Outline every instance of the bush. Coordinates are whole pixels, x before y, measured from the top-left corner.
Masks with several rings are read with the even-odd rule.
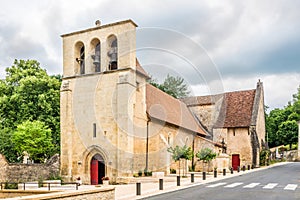
[[[18,189],[18,183],[10,183],[6,182],[4,188],[5,189]]]
[[[144,172],[144,176],[152,176],[152,171],[147,171],[145,168]]]
[[[269,165],[269,161],[270,151],[271,150],[267,149],[264,148],[260,153],[260,164],[261,166],[268,165]]]
[[[139,169],[138,176],[142,176],[143,172],[140,170]]]
[[[49,178],[47,179],[52,180],[62,180],[61,176],[58,174],[50,174]]]
[[[140,176],[137,174],[133,174],[133,178],[134,176],[136,178]]]
[[[176,174],[176,169],[172,169],[171,167],[170,172],[172,174]]]

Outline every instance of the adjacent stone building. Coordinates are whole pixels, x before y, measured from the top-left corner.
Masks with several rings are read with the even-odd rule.
[[[214,142],[219,142],[226,146],[226,152],[231,158],[231,165],[235,170],[239,166],[246,165],[250,165],[255,167],[259,167],[259,153],[265,143],[265,126],[264,103],[264,97],[263,84],[259,80],[256,89],[243,91],[230,92],[216,95],[195,97],[190,97],[183,100],[196,115],[204,125],[208,131],[212,134]]]
[[[262,85],[260,84],[260,90],[254,90],[245,94],[241,92],[236,94],[234,99],[240,100],[242,110],[235,108],[235,104],[230,104],[232,98],[230,93],[223,95],[216,95],[216,100],[204,105],[193,106],[188,99],[180,100],[174,98],[147,83],[149,77],[136,58],[136,25],[131,19],[101,26],[98,21],[96,27],[63,35],[63,80],[61,88],[61,175],[67,181],[73,181],[79,177],[86,184],[98,184],[102,182],[101,178],[108,176],[112,182],[122,182],[140,170],[161,171],[168,173],[172,163],[171,156],[167,151],[168,147],[177,145],[181,146],[186,145],[192,147],[195,152],[203,148],[208,147],[219,153],[227,147],[227,151],[230,155],[239,154],[242,160],[241,164],[252,163],[257,163],[257,156],[261,144],[260,139],[264,138],[263,94]],[[245,124],[231,122],[236,116],[226,115],[232,112],[241,112],[236,118],[247,117]],[[251,112],[244,108],[243,97],[252,99]],[[240,146],[236,148],[236,144],[242,144],[246,149]],[[242,95],[241,100],[238,95]],[[231,136],[236,133],[236,137]],[[195,164],[195,159],[191,162]]]

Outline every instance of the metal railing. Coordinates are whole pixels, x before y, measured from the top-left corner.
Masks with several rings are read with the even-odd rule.
[[[22,182],[0,182],[0,190],[4,190],[5,188],[8,184],[13,185],[17,185],[17,189],[19,189],[19,185],[22,184],[23,191],[24,190],[26,190],[26,185],[37,185],[38,188],[41,188],[41,185],[47,185],[48,191],[52,190],[51,189],[51,185],[58,185],[58,184],[62,186],[63,185],[75,185],[75,189],[78,190],[78,187],[80,184],[76,182],[62,182],[60,183],[56,182],[50,183],[44,182],[40,183],[36,182],[32,183],[34,182],[26,182],[28,183]]]

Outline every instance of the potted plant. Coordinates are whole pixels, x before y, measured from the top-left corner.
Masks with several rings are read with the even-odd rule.
[[[139,170],[138,172],[138,176],[142,176],[143,172],[142,174],[142,170]]]
[[[109,177],[102,177],[102,180],[103,186],[108,186],[109,184]]]

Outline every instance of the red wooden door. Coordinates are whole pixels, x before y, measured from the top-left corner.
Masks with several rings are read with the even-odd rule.
[[[232,164],[233,170],[237,170],[240,165],[240,161],[239,154],[233,154],[232,157]]]
[[[99,181],[98,178],[98,160],[94,160],[94,158],[91,162],[91,184],[93,185],[97,185]]]

